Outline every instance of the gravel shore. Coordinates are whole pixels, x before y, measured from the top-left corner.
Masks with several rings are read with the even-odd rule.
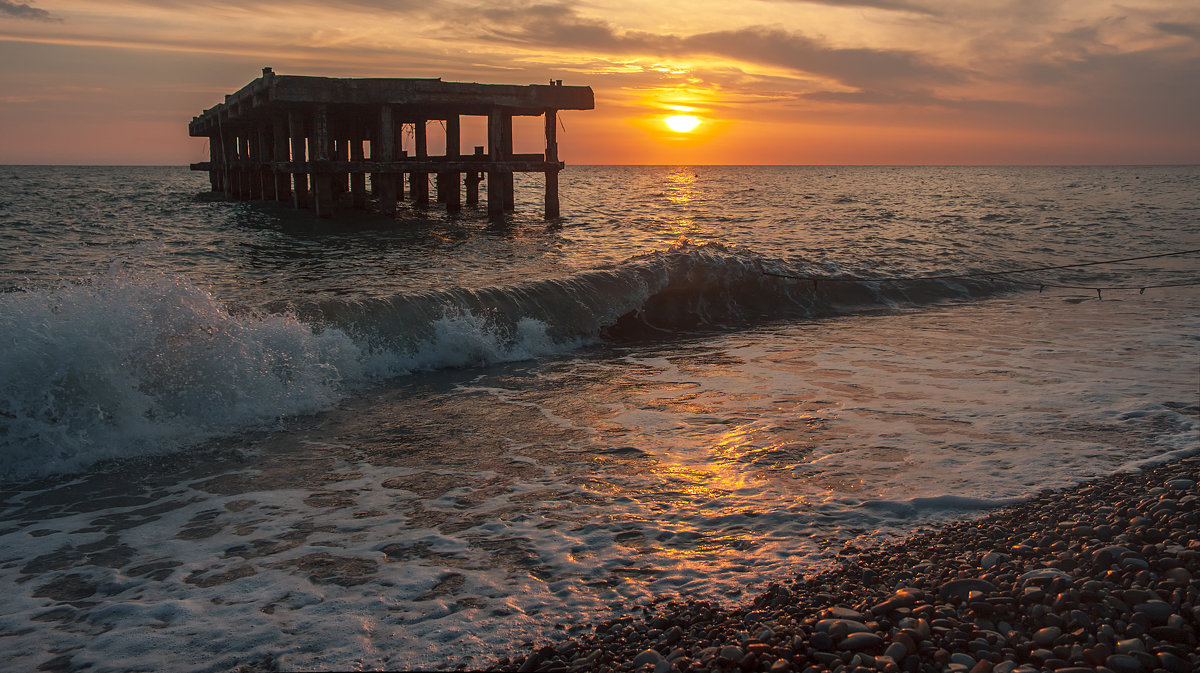
[[[703,601],[682,600],[662,603],[599,625],[585,635],[496,661],[496,669],[523,671],[696,671],[796,673],[942,672],[989,673],[1028,671],[1139,673],[1189,673],[1200,670],[1200,460],[1193,457],[1137,472],[1117,474],[1062,491],[1043,493],[1022,504],[873,549],[846,548],[837,565],[821,573],[772,584],[750,604],[733,610]]]

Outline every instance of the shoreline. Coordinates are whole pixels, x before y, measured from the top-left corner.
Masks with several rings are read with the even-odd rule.
[[[833,568],[771,584],[749,603],[733,608],[682,598],[648,606],[601,624],[581,636],[546,644],[495,661],[493,669],[523,671],[724,671],[785,673],[900,672],[1010,673],[1014,671],[1056,671],[1060,673],[1186,673],[1200,669],[1200,455],[1134,471],[1118,473],[1061,490],[1040,493],[1027,501],[874,548],[843,548]]]

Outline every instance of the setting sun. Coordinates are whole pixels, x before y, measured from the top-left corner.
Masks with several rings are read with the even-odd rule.
[[[681,133],[689,132],[696,128],[701,123],[701,119],[692,115],[674,115],[665,119],[664,122],[671,130]]]

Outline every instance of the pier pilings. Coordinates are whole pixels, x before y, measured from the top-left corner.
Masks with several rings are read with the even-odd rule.
[[[421,208],[430,204],[430,175],[435,176],[435,201],[453,213],[465,206],[478,207],[481,182],[487,181],[487,211],[495,215],[515,210],[515,172],[543,172],[545,215],[548,219],[559,217],[558,173],[565,167],[558,155],[558,111],[594,109],[593,93],[588,86],[562,86],[561,81],[525,86],[446,82],[436,79],[367,78],[359,79],[279,75],[264,67],[263,75],[191,121],[189,135],[209,138],[209,161],[191,165],[191,169],[208,171],[210,188],[230,199],[278,201],[331,218],[338,208],[359,209],[371,207],[388,216],[397,213],[397,203],[408,199]],[[513,119],[518,116],[544,116],[545,150],[538,154],[514,154]],[[473,116],[486,118],[486,145],[474,146],[473,154],[462,154],[462,118]],[[430,155],[429,129],[444,126],[444,154]],[[406,131],[412,139],[412,156],[405,147]]]

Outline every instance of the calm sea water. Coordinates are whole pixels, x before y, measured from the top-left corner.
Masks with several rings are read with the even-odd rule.
[[[1200,280],[1200,254],[998,278],[919,279],[1200,249],[1200,168],[571,167],[563,176],[563,221],[549,225],[539,217],[540,179],[518,178],[518,214],[496,223],[477,212],[404,211],[397,222],[357,214],[331,225],[274,205],[229,203],[202,197],[208,178],[179,168],[0,167],[0,573],[4,586],[0,639],[11,666],[28,670],[53,659],[70,668],[210,671],[274,653],[285,668],[478,667],[506,648],[578,629],[657,597],[685,595],[734,601],[768,581],[827,562],[847,542],[883,538],[1199,447],[1200,288],[1138,288]],[[1136,288],[1128,291],[1037,288],[1039,284]]]

